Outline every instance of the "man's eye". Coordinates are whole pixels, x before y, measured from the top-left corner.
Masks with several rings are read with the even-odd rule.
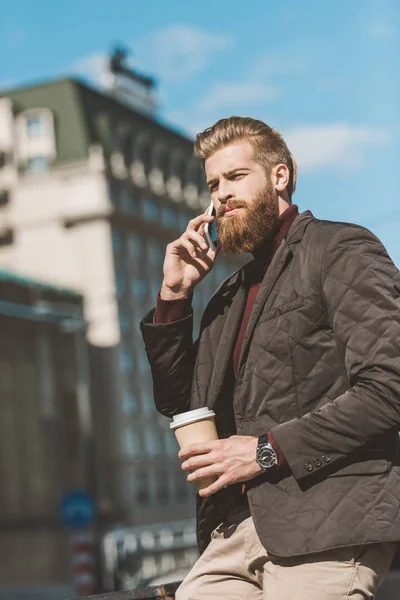
[[[245,174],[243,173],[235,173],[233,177],[235,178],[233,179],[238,179],[244,177]]]

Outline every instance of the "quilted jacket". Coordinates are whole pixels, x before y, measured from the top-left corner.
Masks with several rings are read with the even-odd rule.
[[[300,555],[342,546],[400,540],[400,463],[397,459],[398,431],[400,424],[400,275],[380,241],[369,231],[356,225],[318,220],[308,211],[297,217],[279,248],[261,284],[243,342],[237,379],[232,383],[232,353],[246,298],[246,282],[254,265],[253,260],[222,283],[204,311],[198,342],[192,343],[192,316],[167,324],[153,324],[153,310],[142,320],[141,327],[152,372],[155,402],[158,410],[166,416],[205,406],[215,409],[220,436],[233,434],[258,436],[271,430],[286,459],[288,465],[274,474],[261,475],[249,482],[248,497],[250,508],[260,540],[269,553],[282,557]],[[208,545],[211,532],[219,523],[221,492],[205,499],[198,498],[198,538],[201,551]]]

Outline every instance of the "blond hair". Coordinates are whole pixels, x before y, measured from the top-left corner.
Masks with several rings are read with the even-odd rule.
[[[279,164],[285,164],[289,171],[289,182],[287,188],[289,199],[295,190],[297,177],[297,165],[284,140],[280,133],[263,122],[249,117],[232,116],[218,121],[212,126],[197,134],[194,146],[194,156],[203,162],[218,150],[226,146],[241,141],[248,141],[254,148],[256,159],[269,173],[273,167]]]

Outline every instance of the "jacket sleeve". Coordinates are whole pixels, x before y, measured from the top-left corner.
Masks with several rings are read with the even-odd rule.
[[[154,398],[157,410],[162,414],[168,417],[184,412],[189,409],[192,382],[197,350],[197,343],[193,343],[192,337],[193,327],[193,313],[179,320],[168,323],[154,323],[154,310],[145,316],[140,325],[152,374]]]
[[[399,272],[389,257],[384,247],[372,233],[360,227],[343,224],[328,244],[322,258],[321,267],[321,288],[326,311],[333,333],[334,339],[351,387],[333,401],[302,417],[273,427],[271,431],[297,481],[315,471],[314,464],[323,470],[380,435],[400,428],[400,281]]]

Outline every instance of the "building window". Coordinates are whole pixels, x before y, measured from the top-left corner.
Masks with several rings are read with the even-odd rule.
[[[169,495],[169,474],[162,469],[158,469],[156,473],[156,493],[157,501],[163,504],[169,501],[170,496]]]
[[[148,504],[150,499],[149,486],[149,476],[148,469],[144,469],[137,472],[137,500],[139,504],[144,505]]]
[[[145,218],[150,221],[154,221],[158,219],[159,217],[159,208],[158,203],[153,199],[148,197],[143,200],[143,213]]]
[[[126,429],[124,436],[124,448],[127,455],[131,458],[133,458],[141,455],[143,451],[142,446],[141,438],[140,437],[140,433],[131,429]]]
[[[27,160],[26,167],[27,172],[46,172],[49,168],[49,156],[35,156],[31,157]]]
[[[120,371],[123,373],[128,373],[132,372],[133,368],[133,357],[131,352],[125,349],[121,348],[120,347],[119,354],[119,361]]]
[[[121,231],[117,229],[113,228],[112,233],[112,243],[113,251],[116,255],[118,253],[122,250],[123,244],[123,239]]]
[[[174,433],[170,430],[165,431],[165,437],[164,441],[166,449],[168,455],[175,458],[178,456],[179,448],[179,446]]]
[[[145,429],[145,446],[147,454],[152,457],[159,456],[163,455],[163,446],[161,434],[160,430],[154,429]]]
[[[151,239],[147,239],[146,249],[147,259],[151,267],[155,267],[157,269],[162,269],[164,261],[165,251],[164,247],[162,247],[159,243]]]
[[[146,280],[142,277],[137,277],[132,279],[132,294],[135,299],[136,300],[140,302],[144,300],[146,298],[147,292],[147,285]]]
[[[117,293],[118,297],[119,297],[123,296],[126,290],[127,286],[127,284],[125,276],[120,274],[116,274],[116,283]]]
[[[133,414],[137,411],[138,405],[137,397],[134,394],[127,390],[123,390],[123,412],[128,416]]]
[[[176,228],[178,223],[178,220],[176,211],[173,207],[169,206],[164,206],[162,210],[162,222],[165,227],[172,228]]]
[[[37,116],[27,117],[26,121],[26,125],[27,137],[31,139],[36,138],[43,137],[45,134],[45,123],[42,117],[38,115]]]
[[[125,333],[130,331],[130,320],[129,315],[120,312],[119,317],[119,324],[121,332],[125,332]]]
[[[155,409],[153,394],[150,390],[143,390],[142,393],[142,404],[143,412],[146,413],[152,413],[156,410]]]

